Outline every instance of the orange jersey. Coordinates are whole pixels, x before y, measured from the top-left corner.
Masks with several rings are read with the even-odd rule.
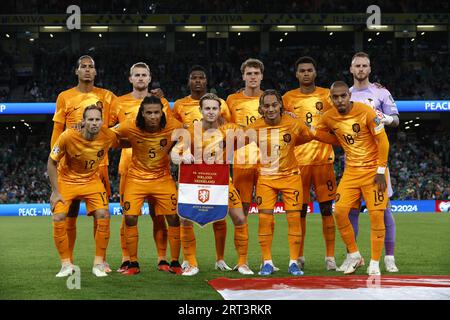
[[[109,148],[118,146],[118,140],[116,136],[110,129],[102,127],[97,137],[91,141],[85,139],[80,131],[70,128],[63,132],[54,145],[49,157],[58,162],[64,158],[59,167],[59,179],[68,184],[85,184],[99,178],[99,165],[107,155]]]
[[[137,127],[134,119],[129,119],[113,128],[112,130],[122,138],[127,139],[132,147],[132,158],[127,175],[127,179],[146,180],[156,179],[165,176],[170,175],[169,162],[169,158],[168,154],[173,143],[171,139],[173,129],[182,128],[182,124],[178,121],[172,118],[167,120],[165,128],[158,132],[152,133],[144,131]]]
[[[75,87],[62,92],[58,95],[56,103],[56,110],[52,121],[64,124],[66,129],[72,127],[76,124],[82,121],[85,107],[92,104],[95,104],[100,101],[103,109],[103,126],[106,127],[110,126],[111,117],[110,117],[112,101],[117,97],[110,91],[102,88],[94,87],[92,91],[88,93],[82,93]]]
[[[268,177],[272,176],[276,178],[280,176],[288,176],[298,173],[298,165],[294,153],[295,145],[311,140],[312,136],[309,130],[301,120],[295,119],[287,115],[283,115],[279,124],[272,126],[267,125],[262,117],[253,123],[246,130],[253,129],[257,131],[257,140],[261,155],[258,165],[260,175]],[[271,140],[276,139],[275,133],[278,133],[278,139],[273,146]],[[270,163],[263,163],[267,161],[270,157]],[[265,144],[267,152],[264,151]]]
[[[330,93],[329,89],[318,87],[316,87],[315,92],[308,94],[301,93],[299,88],[287,92],[283,97],[283,101],[284,109],[295,114],[303,121],[305,121],[313,126],[316,126],[319,120],[325,112],[335,107],[333,107],[329,98]],[[334,162],[334,154],[332,146],[315,140],[308,143],[295,147],[295,154],[297,161],[300,166],[329,164]]]
[[[195,121],[199,121],[202,119],[202,115],[199,109],[200,108],[199,101],[194,99],[190,96],[186,96],[186,97],[179,99],[175,101],[174,106],[173,112],[176,119],[180,121],[184,124],[190,127]],[[220,99],[221,103],[221,115],[227,122],[230,121],[230,112],[227,104],[224,100]]]
[[[374,136],[385,132],[383,126],[372,107],[358,102],[353,102],[353,107],[347,115],[342,115],[334,108],[326,112],[321,118],[316,127],[317,130],[333,131],[339,141],[345,152],[346,166],[366,167],[373,166],[377,166],[378,160],[378,148]]]
[[[226,101],[227,105],[228,104],[231,115],[231,122],[235,123],[242,127],[246,127],[257,120],[260,116],[258,111],[259,105],[259,97],[251,97],[247,96],[242,92],[229,95]]]
[[[113,103],[111,109],[111,116],[115,125],[117,122],[122,123],[129,119],[136,119],[136,118],[142,99],[135,99],[131,93],[129,93],[116,98]],[[125,174],[131,161],[132,153],[132,148],[123,148],[121,152],[121,156],[119,164],[119,174]],[[165,98],[161,98],[161,102],[163,103],[163,111],[167,118],[172,117],[172,113],[169,102]]]
[[[253,123],[261,117],[258,111],[259,105],[259,97],[250,97],[245,95],[244,92],[240,92],[233,94],[229,95],[227,99],[227,103],[230,109],[231,115],[231,122],[232,122],[238,125],[242,128],[244,128]],[[245,156],[246,162],[251,164],[242,164],[238,163],[237,154],[236,152],[235,156],[235,168],[251,168],[255,165],[250,163],[256,163],[258,158],[258,149],[254,143],[253,143],[245,147]]]
[[[191,136],[191,151],[194,156],[201,155],[203,163],[208,157],[213,157],[218,160],[215,160],[216,163],[226,163],[226,143],[224,143],[226,140],[226,135],[228,130],[235,130],[240,128],[236,124],[232,123],[225,123],[214,130],[214,129],[208,132],[208,130],[202,130],[202,135],[201,140],[195,137],[195,126],[190,126],[188,130]],[[207,149],[210,151],[208,155]],[[199,143],[200,140],[203,143]],[[195,150],[196,147],[199,150]]]

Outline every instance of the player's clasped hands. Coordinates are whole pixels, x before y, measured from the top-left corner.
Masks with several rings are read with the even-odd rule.
[[[386,190],[387,186],[386,179],[384,174],[376,174],[374,181],[375,182],[373,183],[378,185],[378,191],[383,192]]]

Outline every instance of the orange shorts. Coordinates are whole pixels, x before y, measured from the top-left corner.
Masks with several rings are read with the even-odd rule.
[[[171,176],[167,176],[152,180],[140,180],[127,178],[123,200],[123,211],[125,215],[140,215],[144,200],[147,199],[149,203],[155,206],[155,211],[156,215],[168,215],[177,214],[177,191],[175,183]]]
[[[253,194],[254,186],[256,185],[258,176],[257,169],[256,167],[251,168],[247,168],[233,167],[233,182],[240,195],[242,202],[247,203],[251,203]]]
[[[277,200],[279,191],[281,192],[286,212],[287,211],[300,211],[302,208],[302,185],[301,176],[297,174],[290,176],[283,176],[267,178],[264,176],[259,176],[256,191],[256,199],[259,210],[273,210]]]
[[[231,209],[238,208],[242,208],[242,204],[241,199],[239,193],[232,182],[230,180],[229,187],[229,202],[228,207]]]
[[[362,196],[364,197],[369,212],[372,210],[385,210],[387,206],[388,196],[388,189],[382,192],[378,192],[378,188],[374,181],[376,174],[377,167],[362,168],[360,167],[353,167],[347,166],[344,171],[344,173],[337,188],[337,191],[335,199],[335,206],[347,208],[359,208]],[[386,172],[386,181],[388,181],[387,174],[387,169]]]
[[[311,186],[314,186],[314,191],[318,202],[324,202],[334,200],[336,191],[336,181],[333,164],[326,164],[322,165],[316,165],[300,166],[299,168],[303,185],[303,203],[310,203],[310,190]]]
[[[111,195],[111,190],[109,177],[108,170],[108,165],[100,165],[99,168],[99,176],[104,186],[107,193],[108,199]]]
[[[65,204],[58,202],[55,207],[53,214],[67,214],[73,200],[85,200],[87,213],[92,214],[95,210],[104,209],[108,210],[109,206],[107,193],[103,184],[99,179],[85,184],[70,184],[63,182],[65,181],[58,180],[58,184],[60,193],[65,202]]]

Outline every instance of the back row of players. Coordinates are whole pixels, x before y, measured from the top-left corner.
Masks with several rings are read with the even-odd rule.
[[[158,255],[158,270],[192,276],[199,272],[196,256],[195,234],[191,222],[179,218],[176,213],[177,191],[169,169],[172,131],[183,126],[191,132],[194,121],[202,121],[203,129],[216,128],[224,132],[228,129],[277,127],[286,132],[280,163],[282,174],[264,174],[264,168],[250,164],[234,164],[229,199],[230,215],[235,226],[234,240],[239,259],[235,269],[242,274],[253,274],[247,263],[248,239],[247,216],[254,191],[260,212],[258,234],[263,261],[259,274],[268,275],[277,270],[272,261],[271,248],[274,228],[273,205],[278,193],[282,193],[287,213],[290,256],[288,272],[300,276],[305,268],[304,245],[307,211],[312,185],[320,206],[326,250],[325,259],[326,269],[351,273],[365,263],[356,247],[359,208],[363,193],[371,218],[372,258],[368,270],[369,274],[380,274],[379,262],[384,239],[386,271],[398,272],[394,259],[395,225],[387,198],[393,194],[389,184],[388,196],[384,194],[383,180],[387,159],[386,145],[379,138],[385,135],[383,125],[397,126],[399,122],[397,108],[389,92],[380,85],[369,83],[370,61],[368,54],[359,51],[352,59],[350,68],[355,84],[350,88],[343,82],[335,82],[330,90],[315,85],[316,63],[312,57],[301,57],[294,63],[299,86],[282,97],[274,90],[260,90],[265,65],[258,59],[248,59],[240,66],[245,87],[239,92],[231,95],[225,101],[212,94],[207,94],[207,74],[202,66],[193,66],[189,73],[190,95],[176,101],[172,110],[160,89],[149,90],[151,72],[147,64],[140,62],[131,66],[129,80],[133,87],[132,92],[119,97],[107,90],[93,86],[96,73],[94,59],[89,56],[81,56],[77,62],[78,85],[58,95],[48,168],[52,189],[51,201],[55,244],[60,255],[62,267],[57,277],[69,276],[73,271],[73,252],[76,236],[76,222],[81,198],[86,201],[87,212],[94,216],[94,234],[96,245],[93,272],[96,276],[106,276],[111,270],[105,258],[110,234],[108,204],[110,193],[107,152],[110,147],[123,147],[119,167],[121,204],[124,214],[120,232],[122,252],[122,263],[118,271],[125,275],[132,275],[140,272],[137,256],[138,233],[137,224],[143,201],[148,198],[153,225],[153,234]],[[232,269],[223,261],[227,229],[226,220],[213,222],[216,250],[216,269],[227,271]],[[343,146],[346,156],[346,170],[337,193],[333,166],[334,155],[331,143]],[[339,269],[335,260],[335,219],[348,251],[347,257]],[[248,163],[255,163],[258,147],[254,143],[245,147]],[[167,239],[171,250],[170,264],[166,259]],[[183,249],[183,265],[178,263],[181,245]],[[336,113],[335,122],[323,115]],[[81,130],[72,128],[83,121]],[[184,162],[192,161],[189,157],[181,156]],[[333,219],[332,200],[336,202]],[[382,214],[377,213],[381,207],[386,208]]]

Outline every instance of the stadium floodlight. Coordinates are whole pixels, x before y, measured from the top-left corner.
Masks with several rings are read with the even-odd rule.
[[[294,25],[278,25],[277,28],[282,29],[294,29],[297,27]]]
[[[92,26],[89,28],[94,29],[102,29],[103,30],[108,29],[108,26]]]
[[[142,29],[140,30],[145,29],[143,30],[148,29],[155,29],[158,27],[156,26],[150,25],[148,26],[138,26],[138,29]]]
[[[235,25],[231,26],[231,29],[250,29],[250,26],[246,25]]]
[[[386,25],[370,25],[369,24],[368,29],[386,29],[389,27]]]
[[[184,26],[185,29],[201,29],[204,27],[202,26]]]
[[[344,27],[341,25],[327,25],[323,27],[325,27],[325,29],[341,29]]]
[[[6,37],[9,38],[10,38],[10,36],[7,32]]]
[[[436,28],[435,27],[435,25],[417,25],[417,28],[428,29]]]
[[[44,29],[53,30],[59,30],[63,28],[62,26],[44,26]]]

